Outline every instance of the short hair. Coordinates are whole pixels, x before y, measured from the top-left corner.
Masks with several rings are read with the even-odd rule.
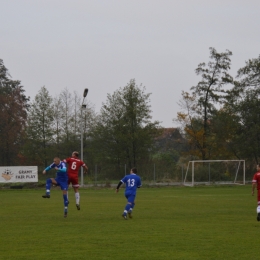
[[[77,158],[79,156],[79,152],[75,151],[73,153]]]
[[[131,169],[132,172],[136,174],[137,173],[137,169],[135,167]]]

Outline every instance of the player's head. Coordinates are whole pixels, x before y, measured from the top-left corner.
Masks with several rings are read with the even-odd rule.
[[[53,160],[53,162],[57,165],[61,164],[60,163],[60,158],[59,157],[55,157]]]
[[[256,167],[259,172],[260,169],[260,164],[257,164]]]
[[[135,167],[131,169],[131,173],[133,173],[137,174],[137,169]]]
[[[72,153],[72,157],[78,158],[79,156],[79,152],[75,151]]]

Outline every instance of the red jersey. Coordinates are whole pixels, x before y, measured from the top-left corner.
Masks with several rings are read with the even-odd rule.
[[[257,183],[257,190],[260,190],[260,171],[258,172],[257,172],[254,174],[252,182],[255,183]]]
[[[68,170],[68,174],[70,175],[72,174],[74,175],[78,175],[78,171],[81,166],[85,166],[85,163],[79,159],[71,157],[64,160],[65,163],[66,161],[68,168],[67,166]]]

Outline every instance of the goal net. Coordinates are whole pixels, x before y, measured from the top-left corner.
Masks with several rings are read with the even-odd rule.
[[[202,184],[240,184],[245,185],[245,160],[196,160],[192,161],[189,161],[186,172],[183,184],[187,186],[192,186]]]

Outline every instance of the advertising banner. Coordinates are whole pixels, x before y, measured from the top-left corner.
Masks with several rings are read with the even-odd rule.
[[[38,166],[14,166],[6,167],[8,166],[4,167],[0,167],[0,183],[6,183],[25,182],[38,182]]]

